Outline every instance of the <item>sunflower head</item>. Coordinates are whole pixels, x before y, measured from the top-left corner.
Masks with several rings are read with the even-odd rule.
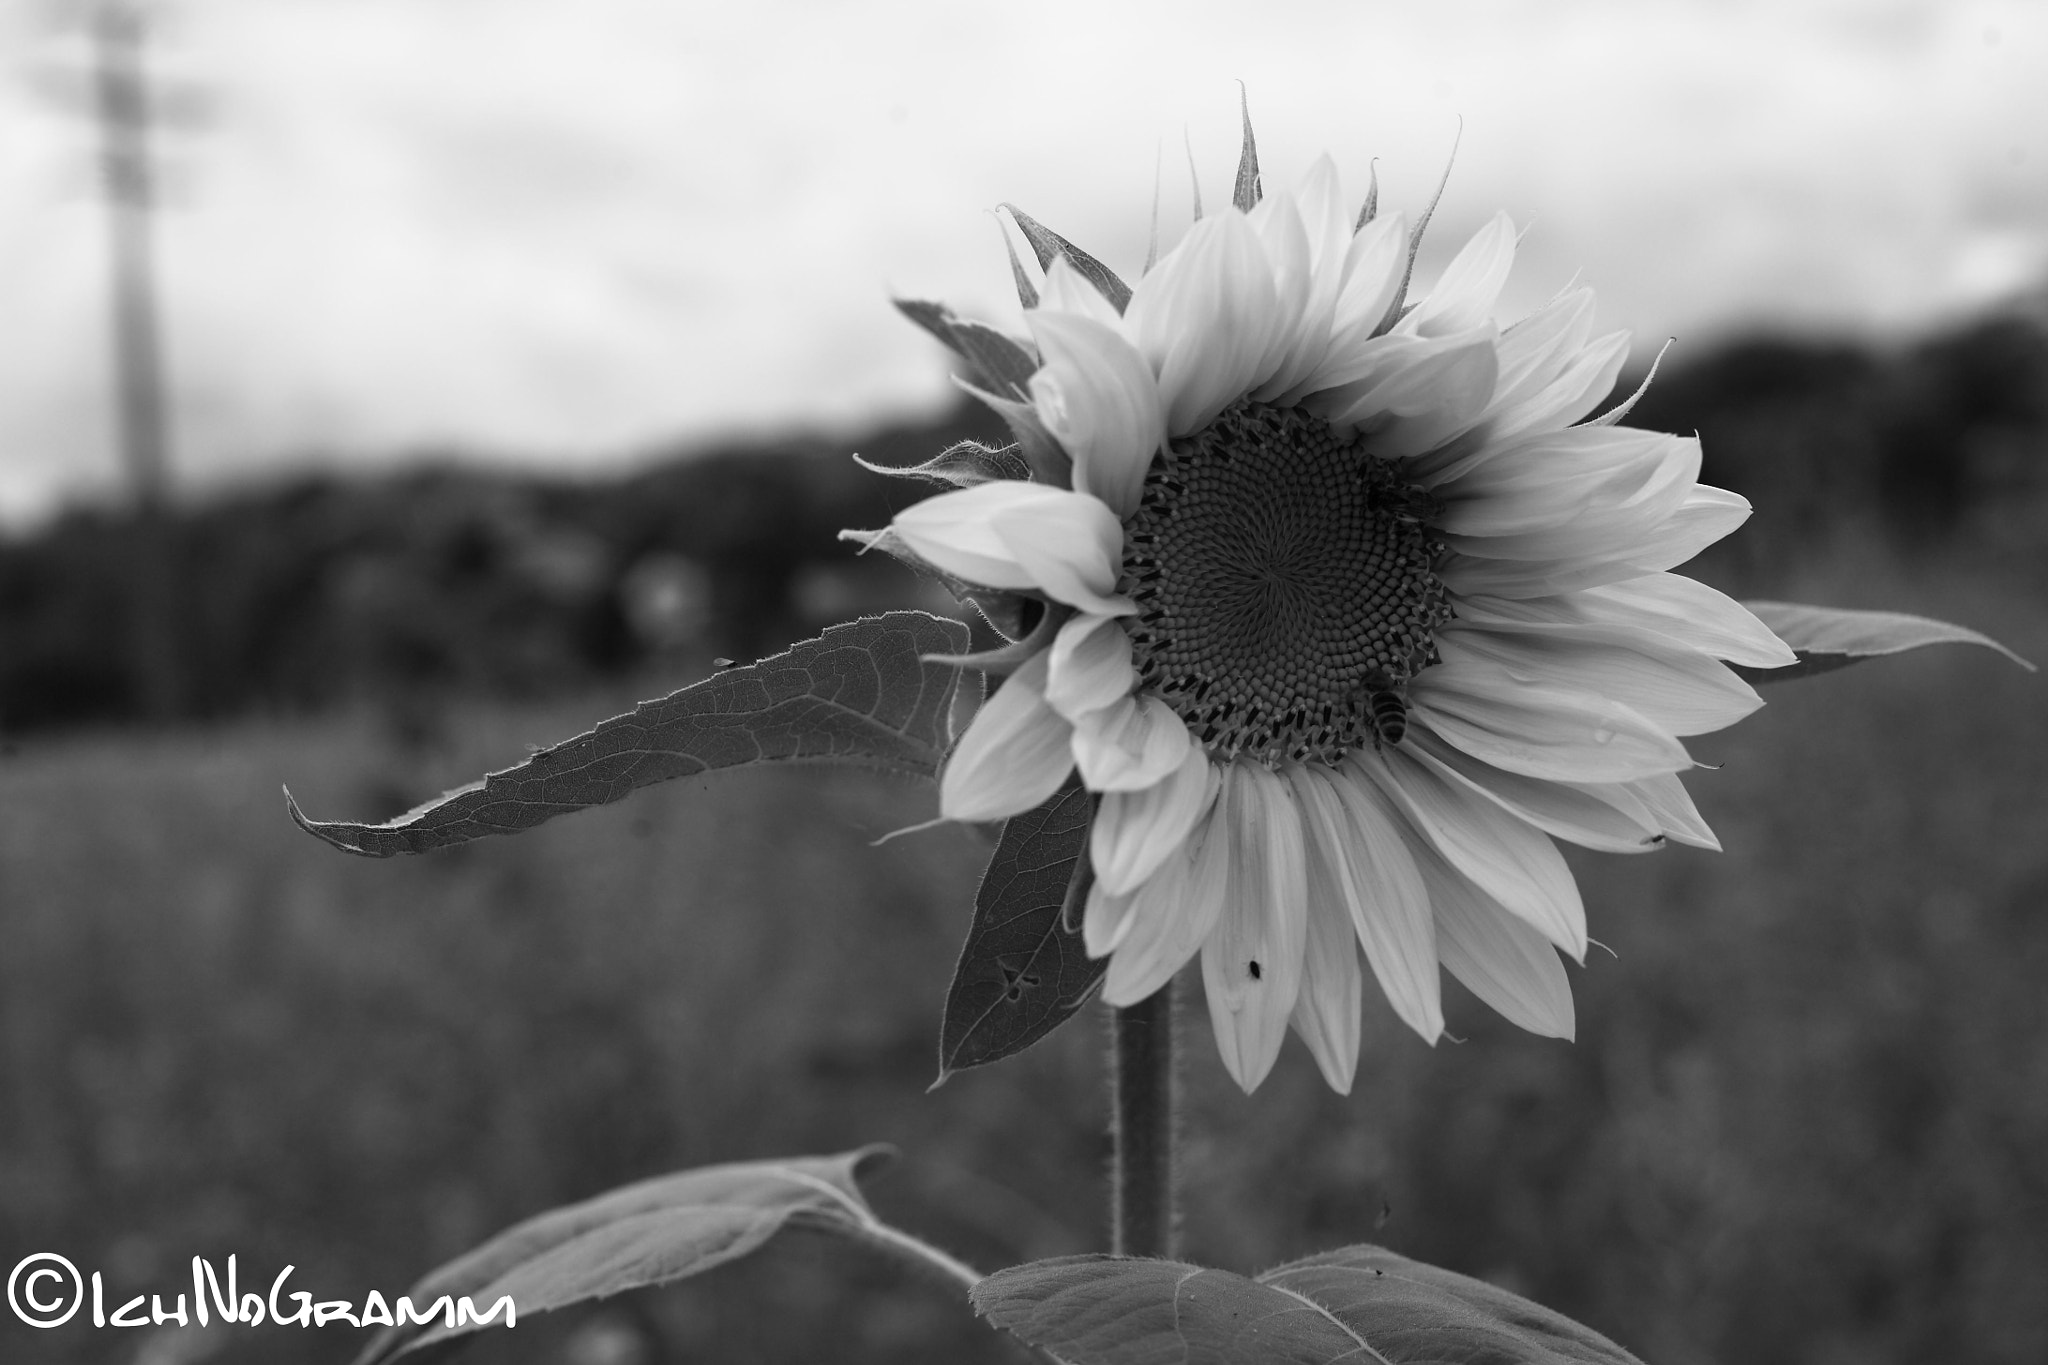
[[[1625,334],[1593,335],[1591,291],[1577,287],[1504,327],[1493,315],[1517,245],[1504,213],[1479,230],[1426,293],[1411,288],[1422,218],[1348,209],[1328,157],[1294,190],[1264,197],[1249,125],[1232,206],[1198,221],[1132,285],[1020,212],[1013,215],[1043,273],[1015,265],[1028,339],[965,321],[929,304],[905,309],[974,362],[977,391],[1017,430],[1018,446],[923,470],[953,484],[869,538],[942,574],[980,602],[1039,602],[1037,627],[981,662],[1009,674],[962,736],[941,777],[942,814],[967,821],[1005,818],[1041,805],[1075,774],[1099,799],[1087,854],[1093,877],[1081,926],[1112,1005],[1136,1004],[1198,954],[1222,1059],[1247,1090],[1268,1072],[1291,1023],[1335,1087],[1348,1090],[1359,1044],[1361,986],[1368,971],[1404,1021],[1432,1043],[1443,1031],[1439,966],[1522,1027],[1569,1038],[1574,1014],[1558,951],[1583,959],[1585,911],[1552,839],[1635,853],[1671,840],[1716,847],[1676,776],[1692,765],[1680,737],[1727,726],[1761,702],[1725,664],[1778,667],[1794,656],[1761,622],[1729,598],[1669,570],[1743,521],[1744,499],[1700,484],[1697,440],[1619,427],[1628,404],[1588,421],[1628,352]]]

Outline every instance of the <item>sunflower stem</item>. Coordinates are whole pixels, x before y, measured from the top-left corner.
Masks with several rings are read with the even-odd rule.
[[[1112,1014],[1112,1252],[1119,1255],[1172,1259],[1177,1253],[1178,1230],[1174,1186],[1175,1109],[1177,1088],[1173,988],[1171,980],[1150,998]]]

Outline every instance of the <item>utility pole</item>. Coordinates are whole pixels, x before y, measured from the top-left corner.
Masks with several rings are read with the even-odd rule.
[[[155,269],[152,219],[157,197],[149,140],[155,107],[144,62],[145,23],[135,0],[99,0],[92,17],[94,105],[100,132],[104,192],[108,210],[113,351],[119,442],[136,524],[131,556],[129,652],[135,702],[145,720],[163,722],[179,714],[184,690],[178,613],[182,600],[179,556],[166,516],[170,442]]]
[[[121,450],[131,492],[140,507],[160,506],[166,491],[169,456],[151,222],[156,196],[149,140],[153,103],[143,62],[144,26],[141,14],[128,0],[101,0],[93,19],[95,58],[94,83],[109,220],[115,364]]]

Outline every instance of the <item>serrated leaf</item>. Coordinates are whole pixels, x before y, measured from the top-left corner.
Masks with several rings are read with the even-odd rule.
[[[1263,194],[1253,128],[1248,109],[1248,94],[1241,85],[1242,140],[1240,161],[1235,176],[1233,192],[1233,205],[1247,214],[1258,204]]]
[[[1800,661],[1777,669],[1731,665],[1739,675],[1754,683],[1780,681],[1831,671],[1863,660],[1939,644],[1971,644],[1995,650],[2031,672],[2035,666],[1990,637],[1958,625],[1903,613],[1841,609],[1775,601],[1748,601],[1743,604],[1794,650]]]
[[[406,1292],[419,1311],[445,1294],[458,1301],[466,1294],[481,1312],[509,1295],[520,1318],[631,1290],[685,1279],[749,1255],[788,1226],[801,1225],[858,1235],[880,1225],[856,1185],[857,1179],[888,1158],[888,1148],[871,1146],[835,1156],[748,1162],[695,1169],[626,1186],[584,1202],[550,1211],[516,1225],[421,1279]],[[478,1328],[474,1321],[451,1328],[438,1319],[431,1328],[412,1322],[384,1328],[357,1357],[354,1365],[375,1365],[453,1341]]]
[[[996,1324],[1075,1365],[1153,1365],[1168,1361],[1226,1365],[1640,1365],[1636,1358],[1599,1334],[1563,1316],[1494,1286],[1361,1244],[1269,1270],[1255,1279],[1180,1262],[1089,1256],[1042,1261],[994,1273],[969,1292],[975,1307]]]
[[[974,917],[948,994],[941,1037],[941,1081],[955,1069],[988,1064],[1019,1052],[1074,1015],[1092,994],[1106,969],[1106,961],[1088,958],[1080,934],[1062,927],[1062,911],[1086,846],[1091,818],[1090,795],[1078,782],[1071,782],[1042,805],[1007,821],[976,894]]]
[[[1010,213],[1036,254],[1041,268],[1049,269],[1054,258],[1064,255],[1070,264],[1102,294],[1120,314],[1125,310],[1131,297],[1131,290],[1116,274],[1094,257],[1045,227],[1011,204],[1006,203],[1001,206]]]
[[[311,821],[286,792],[289,813],[302,828],[342,850],[376,858],[425,852],[489,835],[518,832],[565,813],[619,800],[639,787],[713,770],[787,761],[848,763],[916,777],[934,777],[950,743],[950,710],[958,672],[923,656],[961,652],[970,641],[966,625],[918,611],[897,611],[829,628],[823,635],[753,665],[731,668],[616,718],[382,824]]]
[[[1031,470],[1017,447],[992,448],[972,439],[961,441],[923,463],[912,466],[888,466],[875,464],[855,454],[855,462],[871,472],[891,477],[919,479],[958,489],[998,480],[1030,481]]]

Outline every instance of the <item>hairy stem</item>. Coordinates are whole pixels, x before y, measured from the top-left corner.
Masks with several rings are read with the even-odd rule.
[[[1173,984],[1169,983],[1151,997],[1128,1008],[1112,1012],[1112,1088],[1113,1197],[1112,1252],[1122,1255],[1172,1259],[1177,1253],[1177,1213],[1174,1196],[1174,1118],[1176,1091]]]

